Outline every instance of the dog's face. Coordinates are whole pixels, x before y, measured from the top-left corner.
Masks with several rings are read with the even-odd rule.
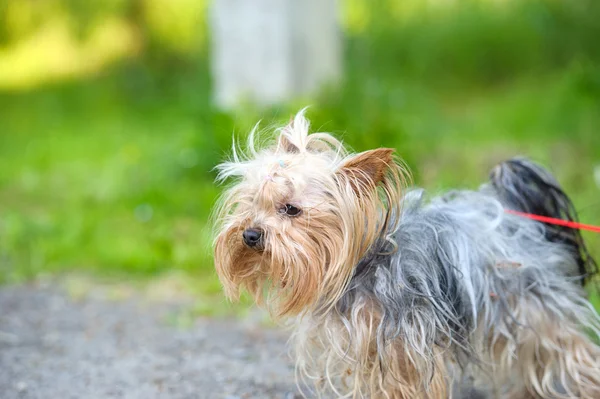
[[[245,288],[255,299],[257,303],[267,303],[277,316],[292,314],[329,306],[342,294],[352,274],[353,267],[365,253],[387,220],[384,203],[395,196],[396,188],[386,183],[388,172],[400,171],[392,158],[392,149],[378,149],[349,157],[340,143],[330,135],[322,133],[308,134],[308,123],[300,113],[290,125],[281,130],[278,140],[264,150],[255,151],[250,137],[249,157],[242,159],[234,153],[233,160],[220,165],[220,178],[237,177],[236,183],[225,192],[218,208],[218,234],[215,244],[215,258],[216,268],[227,295],[231,298],[237,298],[241,288]]]

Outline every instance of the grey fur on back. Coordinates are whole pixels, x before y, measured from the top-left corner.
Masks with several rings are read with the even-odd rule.
[[[379,242],[357,267],[347,291],[336,307],[342,316],[356,301],[372,298],[383,315],[377,330],[377,347],[380,352],[391,340],[400,339],[415,353],[426,358],[433,358],[435,347],[447,348],[461,367],[479,363],[483,343],[500,338],[513,339],[515,318],[510,304],[511,298],[530,298],[542,302],[549,315],[585,326],[598,335],[599,322],[579,283],[582,278],[580,251],[581,239],[560,240],[541,223],[506,213],[504,207],[544,210],[543,204],[531,201],[545,201],[543,194],[532,198],[531,193],[518,191],[528,177],[517,173],[504,174],[501,184],[497,181],[483,186],[477,191],[458,191],[427,201],[423,191],[415,190],[405,193],[398,230],[382,235]],[[544,170],[520,160],[530,172],[546,178]],[[546,209],[551,216],[560,217],[566,214],[561,210]],[[481,393],[472,390],[472,397],[480,397]],[[592,259],[584,248],[585,255]]]

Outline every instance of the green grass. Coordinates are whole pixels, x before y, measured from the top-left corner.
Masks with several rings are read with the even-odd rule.
[[[182,108],[170,97],[161,105],[131,107],[128,103],[104,101],[115,94],[104,79],[92,82],[76,83],[74,87],[52,87],[40,92],[5,95],[0,98],[3,133],[0,140],[0,195],[2,280],[13,281],[31,277],[37,273],[81,269],[106,274],[151,275],[176,268],[197,276],[213,275],[209,251],[211,234],[207,219],[218,191],[210,169],[227,150],[229,138],[205,138],[216,131],[244,133],[258,116],[248,111],[239,123],[229,116],[205,111],[197,115]],[[440,95],[418,86],[407,89],[399,81],[381,93],[374,93],[362,104],[347,105],[344,91],[325,93],[309,111],[316,127],[337,132],[357,150],[385,145],[395,147],[413,169],[416,182],[435,192],[448,187],[475,187],[484,180],[488,169],[497,161],[516,154],[530,155],[552,168],[572,196],[585,222],[600,223],[598,192],[592,169],[600,162],[600,140],[595,130],[600,122],[597,94],[582,93],[590,88],[580,83],[588,72],[575,67],[564,72],[519,82],[491,91]],[[266,113],[274,119],[282,119],[298,107],[293,106]],[[595,252],[600,248],[597,237],[589,237]],[[387,101],[407,102],[401,106],[385,106]]]
[[[527,0],[499,11],[484,2],[472,2],[443,13],[437,8],[425,8],[399,22],[372,9],[377,17],[348,32],[344,81],[337,88],[329,87],[314,97],[263,110],[245,106],[234,113],[217,112],[210,104],[210,80],[205,61],[194,60],[165,70],[137,62],[118,65],[96,77],[38,88],[29,92],[0,92],[0,283],[23,282],[43,274],[82,273],[109,280],[142,281],[165,275],[189,281],[193,293],[207,298],[200,306],[204,312],[222,303],[219,284],[214,274],[210,246],[213,235],[207,219],[220,189],[213,184],[213,167],[229,149],[232,132],[243,136],[259,118],[268,126],[281,124],[300,108],[311,103],[308,114],[315,129],[335,132],[357,151],[380,146],[393,146],[413,170],[415,183],[425,187],[433,194],[448,188],[475,188],[486,179],[488,169],[498,161],[514,155],[529,155],[552,169],[573,199],[583,222],[600,225],[600,182],[594,180],[594,168],[600,167],[600,53],[594,39],[598,26],[589,22],[599,9],[584,1],[582,9],[556,6],[563,2]],[[600,257],[600,235],[585,234],[593,254]]]
[[[210,239],[205,223],[217,189],[196,170],[202,155],[195,146],[197,131],[192,120],[180,116],[171,110],[148,113],[147,117],[123,112],[119,109],[105,109],[99,114],[79,113],[61,100],[61,93],[35,94],[16,99],[11,97],[8,131],[3,137],[0,163],[2,187],[0,194],[3,218],[2,245],[8,262],[2,263],[10,274],[30,274],[39,271],[57,271],[73,265],[109,273],[124,271],[136,274],[149,274],[175,267],[190,270],[198,263],[208,263],[205,246]],[[91,109],[102,105],[93,100],[84,107]],[[68,100],[77,103],[84,100],[76,97]]]

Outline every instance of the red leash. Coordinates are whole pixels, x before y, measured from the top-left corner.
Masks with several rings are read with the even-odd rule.
[[[523,212],[507,209],[505,209],[505,212],[511,214],[527,218],[546,223],[551,224],[557,225],[564,226],[575,229],[586,230],[598,233],[600,233],[600,227],[561,219],[531,214]]]

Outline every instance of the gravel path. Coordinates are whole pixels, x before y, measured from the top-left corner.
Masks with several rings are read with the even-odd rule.
[[[0,395],[1,399],[24,398],[63,399],[72,398],[213,398],[218,399],[275,398],[288,399],[297,398],[292,367],[285,348],[287,333],[262,327],[258,322],[199,319],[189,328],[178,328],[165,322],[178,308],[171,305],[153,303],[138,298],[116,301],[93,297],[75,301],[55,287],[18,286],[0,288]]]

